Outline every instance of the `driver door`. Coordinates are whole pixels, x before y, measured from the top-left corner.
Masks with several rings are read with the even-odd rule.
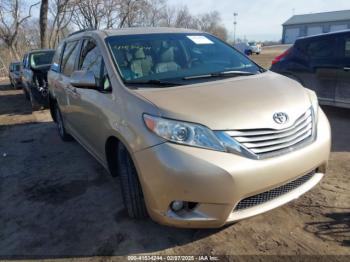
[[[79,138],[86,148],[98,159],[103,160],[105,151],[105,141],[108,131],[108,120],[107,116],[108,112],[108,108],[114,107],[114,103],[112,95],[107,72],[105,68],[102,55],[98,46],[94,40],[89,38],[83,40],[77,68],[79,70],[90,71],[94,73],[97,88],[93,89],[83,88],[76,88],[75,93],[77,97],[73,106],[74,108],[73,122],[76,129],[79,133]]]

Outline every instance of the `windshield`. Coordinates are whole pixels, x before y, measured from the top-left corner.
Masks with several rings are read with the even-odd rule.
[[[150,80],[173,81],[184,81],[184,79],[195,76],[210,74],[217,72],[235,71],[246,72],[252,74],[260,73],[262,69],[246,57],[227,44],[210,35],[201,33],[203,34],[150,34],[142,35],[112,36],[107,38],[106,41],[112,53],[116,65],[122,77],[125,82],[138,82]],[[198,79],[195,81],[209,81],[206,79]]]
[[[41,52],[33,53],[31,56],[30,62],[32,67],[43,65],[51,64],[54,53],[54,51],[49,51],[45,52]]]
[[[17,63],[13,65],[13,70],[16,72],[20,71],[20,65],[21,64]]]

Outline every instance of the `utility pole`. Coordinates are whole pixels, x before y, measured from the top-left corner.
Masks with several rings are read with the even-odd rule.
[[[238,13],[235,13],[233,14],[234,18],[234,24],[233,22],[234,26],[234,44],[236,44],[236,33],[237,19]]]

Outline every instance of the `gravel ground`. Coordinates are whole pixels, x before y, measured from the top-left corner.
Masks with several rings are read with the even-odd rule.
[[[331,122],[333,135],[333,145],[328,174],[324,180],[313,190],[294,202],[265,214],[217,230],[199,230],[179,229],[161,226],[149,220],[137,221],[128,218],[123,208],[118,180],[109,176],[102,166],[76,142],[65,143],[60,140],[47,110],[33,113],[21,90],[14,90],[3,82],[0,86],[0,259],[29,258],[85,258],[91,260],[107,256],[146,254],[169,255],[176,254],[197,255],[339,255],[350,255],[350,131],[349,110],[326,107],[324,109]],[[270,60],[273,55],[263,53],[259,57],[253,56],[258,62]]]

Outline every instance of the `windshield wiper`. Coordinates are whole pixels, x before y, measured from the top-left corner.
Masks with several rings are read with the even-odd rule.
[[[148,85],[165,86],[179,86],[184,84],[171,82],[155,79],[151,79],[149,80],[128,80],[124,81],[125,84],[142,85]]]
[[[219,77],[232,76],[249,75],[255,75],[255,73],[243,71],[224,71],[220,72],[216,72],[200,75],[190,76],[182,78],[185,80],[189,80],[203,78]]]

